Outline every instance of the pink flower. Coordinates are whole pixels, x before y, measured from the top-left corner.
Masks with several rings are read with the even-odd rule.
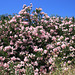
[[[38,66],[38,64],[36,60],[34,63],[35,66]]]
[[[20,68],[22,66],[19,64],[15,67]]]
[[[56,48],[59,50],[62,48],[59,46]]]
[[[54,48],[53,45],[48,44],[46,47],[47,49],[51,49]]]
[[[49,31],[52,33],[55,31],[52,29]]]
[[[20,10],[19,14],[23,14],[22,10],[21,12]]]
[[[50,65],[49,69],[50,71],[52,67]]]
[[[56,41],[56,37],[54,36],[53,35],[52,40]]]
[[[72,39],[75,39],[75,36],[72,36]]]
[[[69,24],[73,23],[71,22],[73,21],[69,21]]]
[[[62,49],[66,48],[66,45],[64,44],[60,46],[62,47]]]
[[[17,60],[16,59],[14,56],[10,59],[13,61]]]
[[[25,74],[25,69],[23,68],[22,67],[21,72],[24,72]]]
[[[28,60],[26,56],[24,59],[24,62],[27,62]]]
[[[26,39],[22,39],[24,40],[22,41],[26,43],[28,41]]]
[[[50,18],[47,14],[46,18]]]
[[[36,72],[38,72],[39,71],[37,67],[35,71]]]
[[[46,20],[43,21],[46,23],[48,23],[48,21]]]
[[[37,9],[41,11],[43,9],[41,8]]]
[[[23,7],[24,9],[26,6],[26,4],[24,4]]]
[[[21,60],[21,65],[24,66],[24,62],[22,61]]]
[[[0,52],[3,48],[3,46],[0,46]]]
[[[23,23],[25,25],[29,25],[29,23],[27,22],[20,22]]]
[[[15,44],[13,43],[11,39],[10,44],[11,45]]]
[[[38,8],[35,9],[38,10]]]
[[[35,52],[40,51],[42,52],[44,50],[41,48],[37,49],[35,48],[34,50]]]
[[[20,58],[16,58],[16,60],[20,60]]]
[[[34,14],[29,15],[32,17],[33,15]]]
[[[61,43],[59,42],[57,42],[57,45],[61,45]]]
[[[18,18],[22,17],[20,15],[16,15],[17,19]]]
[[[3,67],[3,62],[0,62],[0,67]]]
[[[72,61],[68,61],[69,65],[71,62]]]
[[[5,56],[2,60],[3,62],[5,60]]]
[[[55,26],[56,29],[58,29],[58,26]]]
[[[26,15],[27,13],[25,10],[24,14]]]
[[[6,62],[3,66],[6,68],[9,68],[9,66]]]
[[[69,69],[66,67],[63,69],[66,71]]]
[[[52,65],[53,60],[51,57],[49,60],[50,65],[51,63]]]
[[[3,22],[1,21],[0,21],[1,24]]]
[[[16,42],[19,44],[22,44],[22,41],[20,40]]]
[[[6,51],[10,49],[12,49],[12,47],[10,46],[6,46],[4,49],[4,51]]]
[[[41,19],[41,22],[44,22],[44,19]]]
[[[44,53],[47,54],[47,50],[44,50]]]
[[[24,26],[21,26],[21,29],[24,30]]]
[[[70,32],[74,29],[71,28],[69,28],[69,32]]]
[[[65,38],[65,42],[66,41],[70,38],[66,37],[68,38]]]
[[[39,47],[37,46],[33,46],[33,49],[37,49]]]
[[[17,22],[16,19],[12,19],[8,22],[10,23]]]
[[[19,36],[15,35],[14,34],[14,38],[17,38]]]
[[[0,56],[0,60],[4,59],[2,58],[4,57]]]
[[[63,39],[65,37],[61,36],[60,39]]]
[[[22,35],[23,34],[19,34],[20,38]]]
[[[53,51],[56,52],[59,50],[56,48],[54,48]]]
[[[45,13],[43,12],[39,13],[43,15]]]

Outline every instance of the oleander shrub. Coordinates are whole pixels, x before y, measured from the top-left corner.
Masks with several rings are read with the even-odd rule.
[[[32,4],[30,4],[30,6],[23,5],[23,8],[17,15],[11,16],[8,15],[7,17],[1,19],[0,22],[0,65],[1,69],[8,73],[8,74],[15,75],[24,75],[22,74],[31,75],[39,75],[44,74],[51,73],[57,69],[59,66],[62,70],[67,65],[75,64],[75,28],[74,17],[68,18],[69,17],[62,18],[64,17],[58,17],[52,16],[54,17],[49,17],[47,13],[42,12],[42,8],[37,8],[32,12],[31,13],[32,8]]]

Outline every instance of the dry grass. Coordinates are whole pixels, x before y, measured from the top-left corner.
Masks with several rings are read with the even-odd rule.
[[[60,68],[57,70],[53,72],[51,73],[53,74],[47,74],[50,75],[75,75],[75,66],[68,66],[68,68],[67,66],[68,70],[64,70],[66,69],[62,70]]]

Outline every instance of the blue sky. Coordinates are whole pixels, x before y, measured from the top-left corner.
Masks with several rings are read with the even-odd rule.
[[[50,16],[53,15],[57,15],[65,17],[66,16],[70,17],[75,16],[75,0],[0,0],[0,15],[8,13],[9,14],[18,13],[22,8],[23,4],[26,4],[27,6],[30,5],[31,2],[33,5],[33,11],[36,7],[39,8],[40,7],[44,10],[42,11],[46,13]]]

